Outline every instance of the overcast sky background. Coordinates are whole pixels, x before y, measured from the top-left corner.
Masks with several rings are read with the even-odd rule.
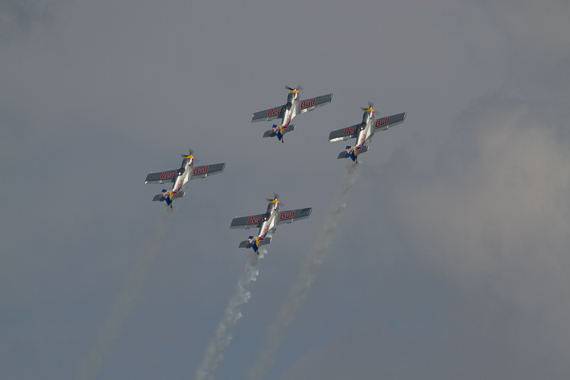
[[[175,202],[177,208],[130,316],[98,375],[100,379],[192,379],[250,253],[236,247],[250,232],[229,229],[231,218],[265,211],[267,197],[278,191],[286,209],[314,207],[310,219],[278,228],[265,258],[258,264],[259,275],[215,378],[244,378],[262,346],[265,331],[285,297],[341,183],[346,162],[335,159],[346,143],[327,143],[328,132],[361,122],[362,106],[374,101],[377,116],[407,112],[405,123],[374,136],[333,245],[268,377],[274,379],[570,379],[570,61],[570,2],[562,0],[510,1],[442,1],[397,0],[384,2],[296,1],[281,2],[13,1],[0,1],[0,242],[0,378],[5,379],[75,379],[78,366],[88,352],[149,238],[157,235],[156,221],[166,213],[164,205],[150,201],[163,187],[143,184],[147,172],[178,168],[182,153],[192,147],[201,164],[227,162],[225,173],[190,183],[185,197]],[[296,131],[287,135],[285,144],[261,137],[272,123],[250,123],[252,112],[284,104],[289,86],[302,84],[301,99],[333,92],[332,104],[295,118]]]

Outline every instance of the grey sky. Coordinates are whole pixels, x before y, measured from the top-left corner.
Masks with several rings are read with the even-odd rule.
[[[162,187],[143,184],[147,172],[178,167],[181,153],[191,147],[201,163],[227,162],[225,173],[192,184],[172,220],[131,314],[98,376],[102,379],[191,379],[243,269],[248,252],[236,248],[248,234],[228,229],[232,217],[263,212],[266,198],[276,191],[287,208],[314,207],[310,219],[278,228],[266,257],[258,264],[259,274],[233,338],[215,375],[219,379],[244,378],[261,348],[267,327],[275,316],[319,228],[341,179],[345,163],[335,159],[346,143],[327,143],[328,132],[360,122],[360,108],[372,100],[379,115],[407,112],[406,123],[374,136],[335,240],[295,323],[291,327],[269,378],[276,379],[508,379],[569,379],[570,245],[570,135],[568,131],[570,91],[570,4],[565,1],[395,1],[381,2],[68,2],[0,1],[0,159],[1,181],[0,254],[0,377],[7,379],[73,379],[139,257],[144,256],[145,242],[156,233],[155,220],[166,210],[150,200]],[[303,85],[302,98],[333,92],[333,103],[297,118],[285,144],[260,137],[272,123],[249,123],[253,111],[283,104],[287,91],[282,87]]]

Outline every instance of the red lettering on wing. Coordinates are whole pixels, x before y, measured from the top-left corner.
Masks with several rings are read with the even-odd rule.
[[[314,98],[308,101],[302,101],[301,104],[301,109],[302,109],[315,105],[316,98]]]
[[[389,117],[387,117],[382,120],[377,120],[376,123],[375,127],[377,128],[388,124],[389,120]]]
[[[280,220],[293,218],[295,214],[295,211],[291,211],[290,213],[286,213],[284,212],[280,214]]]
[[[344,131],[344,135],[350,135],[356,133],[356,132],[358,128],[356,127],[352,128],[346,128]]]
[[[268,112],[268,116],[272,116],[281,114],[282,110],[282,107],[277,110],[275,109],[270,109]]]
[[[202,168],[204,169],[196,168],[194,169],[193,173],[194,175],[207,173],[209,166],[209,165]]]
[[[160,179],[166,179],[175,178],[177,171],[175,171],[171,174],[170,174],[167,172],[163,172],[160,177]]]
[[[262,221],[262,218],[259,218],[251,217],[249,218],[247,223],[250,224],[256,223],[254,224],[256,224]]]

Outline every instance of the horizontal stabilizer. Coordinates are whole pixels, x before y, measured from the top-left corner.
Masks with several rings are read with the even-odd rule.
[[[271,237],[266,237],[266,238],[258,243],[258,247],[270,244],[272,239]],[[245,240],[240,243],[239,248],[248,248],[248,249],[252,247],[250,242],[248,241],[250,240]]]
[[[165,193],[161,193],[154,196],[153,201],[159,201],[161,202],[165,200],[165,196],[164,198]],[[172,198],[172,200],[183,197],[185,193],[183,192],[185,191],[178,191],[178,193],[173,195]]]
[[[178,193],[173,195],[171,199],[173,200],[176,199],[181,198],[185,195],[184,191],[178,191]]]
[[[337,157],[337,159],[342,159],[349,158],[350,156],[350,155],[346,150],[341,152],[340,152]],[[360,149],[356,150],[355,155],[356,157],[363,153],[367,152],[368,150],[368,146],[366,145]]]
[[[283,129],[283,134],[285,134],[294,130],[295,129],[295,125],[291,125],[287,126],[287,127]]]
[[[276,129],[272,129],[265,132],[264,133],[263,138],[270,137],[274,137],[278,134],[276,132],[277,130]],[[282,134],[283,135],[294,130],[295,129],[295,125],[290,125],[282,129],[284,130],[283,131]]]
[[[250,244],[249,240],[245,240],[240,243],[239,248],[251,248],[251,244]]]

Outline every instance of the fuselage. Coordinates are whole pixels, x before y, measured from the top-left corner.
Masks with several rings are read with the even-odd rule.
[[[365,110],[362,118],[361,129],[358,134],[356,143],[355,148],[361,148],[365,144],[369,142],[374,134],[374,110],[371,108]]]
[[[178,194],[183,185],[187,183],[190,177],[191,173],[191,169],[194,163],[194,157],[190,155],[184,157],[180,169],[177,171],[175,180],[171,191],[169,195],[171,198],[173,194]]]
[[[274,229],[276,224],[279,207],[279,201],[275,199],[270,201],[268,205],[267,210],[263,217],[263,221],[260,227],[258,234],[258,238],[265,238],[267,234],[270,230]]]
[[[288,93],[287,102],[284,107],[282,114],[282,120],[281,127],[287,127],[296,115],[296,109],[297,109],[296,105],[299,100],[299,92],[295,89]]]

